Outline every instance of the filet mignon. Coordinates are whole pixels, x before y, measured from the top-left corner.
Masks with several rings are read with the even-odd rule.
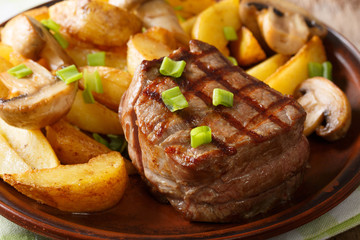
[[[226,222],[254,216],[267,211],[280,202],[289,200],[302,181],[309,154],[308,140],[302,134],[306,114],[301,106],[292,98],[281,94],[260,81],[248,75],[238,67],[233,65],[214,47],[196,40],[190,40],[190,50],[181,48],[172,53],[169,57],[174,60],[185,60],[187,64],[185,70],[180,78],[165,77],[158,72],[163,59],[142,62],[137,71],[128,90],[123,96],[119,109],[119,114],[128,144],[129,155],[139,172],[154,190],[166,197],[171,204],[188,219],[193,221]],[[190,105],[186,109],[171,113],[161,99],[161,92],[178,85]],[[190,132],[193,127],[208,125],[212,132],[212,142],[195,148],[190,146]],[[221,88],[234,93],[234,107],[212,106],[212,93],[214,88]]]

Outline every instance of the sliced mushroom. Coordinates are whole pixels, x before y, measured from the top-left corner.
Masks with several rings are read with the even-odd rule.
[[[37,63],[30,60],[23,63],[34,72],[26,78],[18,79],[6,72],[0,74],[0,79],[9,90],[9,97],[7,98],[0,99],[0,117],[9,124],[16,127],[30,129],[39,129],[54,123],[62,117],[69,111],[74,100],[77,89],[77,81],[68,85],[54,76],[46,69]]]
[[[297,93],[300,96],[297,100],[304,108],[307,114],[304,126],[304,135],[310,135],[314,130],[320,136],[330,141],[336,140],[344,136],[347,132],[351,123],[351,107],[346,96],[336,85],[326,78],[320,77],[316,77],[305,80],[299,87]]]
[[[323,24],[304,10],[293,4],[283,0],[244,0],[241,1],[239,10],[241,19],[244,25],[250,29],[265,49],[270,49],[276,52],[289,55],[290,54],[294,54],[306,43],[308,39],[314,35],[322,37],[327,34],[327,29]]]
[[[33,18],[22,14],[14,18],[7,23],[2,31],[2,42],[13,47],[14,50],[18,52],[26,58],[36,60],[43,57],[49,64],[51,70],[55,70],[63,66],[72,64],[72,60],[66,53],[47,29],[42,26],[43,25]]]

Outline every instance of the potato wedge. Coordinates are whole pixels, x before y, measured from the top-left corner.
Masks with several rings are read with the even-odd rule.
[[[109,153],[111,150],[104,145],[96,141],[92,138],[85,134],[64,120],[61,120],[56,123],[50,126],[46,126],[46,136],[48,140],[62,164],[74,164],[85,163],[89,161],[90,159],[102,154]]]
[[[300,49],[298,53],[282,66],[273,74],[265,80],[268,85],[273,88],[284,94],[288,94],[293,95],[295,90],[300,83],[305,80],[309,77],[308,72],[308,62],[317,62],[321,63],[327,60],[326,53],[322,41],[318,36],[314,36],[309,42]]]
[[[262,81],[263,81],[271,75],[281,66],[290,59],[291,56],[287,55],[277,54],[273,56],[260,63],[253,67],[247,70],[246,69],[246,73]]]
[[[216,3],[216,1],[214,0],[196,0],[198,1],[190,0],[168,0],[169,4],[174,7],[176,13],[182,17],[186,19],[199,14],[201,12],[212,5]]]
[[[67,115],[66,118],[70,123],[78,127],[83,130],[97,133],[106,134],[123,134],[123,130],[119,121],[117,112],[112,111],[96,101],[94,104],[88,104],[84,102],[82,95],[82,91],[78,89],[74,102],[70,111]]]
[[[94,95],[95,100],[116,112],[118,111],[120,101],[123,94],[129,86],[132,79],[131,75],[127,72],[118,69],[106,67],[93,67],[87,66],[89,67],[84,67],[80,68],[81,72],[85,70],[91,73],[96,70],[98,71],[102,81],[103,93],[99,93],[93,92],[93,97]],[[79,80],[79,87],[84,90],[84,79]]]
[[[91,159],[88,163],[72,165],[61,165],[55,168],[50,169],[30,170],[24,173],[18,174],[6,174],[2,177],[6,182],[15,187],[18,191],[39,202],[68,212],[89,212],[102,211],[115,205],[122,197],[128,181],[124,160],[118,152],[113,152],[101,155],[95,158]]]
[[[136,69],[140,63],[144,60],[151,60],[163,57],[169,55],[173,50],[167,45],[149,36],[145,33],[140,33],[131,37],[127,44],[128,48],[127,55],[127,63],[129,74],[133,75]]]
[[[104,2],[93,0],[88,0],[86,1],[65,1],[54,4],[49,9],[50,18],[62,26],[62,28],[72,36],[83,41],[91,43],[98,46],[109,47],[122,46],[127,42],[130,36],[141,31],[142,22],[132,13]]]
[[[224,55],[229,56],[229,51],[227,45],[229,41],[226,39],[223,31],[224,27],[228,26],[232,27],[237,31],[241,26],[240,18],[238,13],[239,5],[239,0],[224,0],[213,5],[208,8],[199,14],[195,23],[192,30],[192,38],[200,40],[206,42],[218,48]]]
[[[180,23],[181,26],[186,34],[187,34],[190,38],[192,34],[192,30],[197,18],[197,16],[193,16],[195,17],[192,17],[183,22]]]
[[[230,42],[231,55],[235,57],[237,61],[240,66],[249,66],[259,62],[265,59],[266,59],[266,55],[264,51],[261,47],[257,40],[254,36],[249,29],[243,26],[238,32],[238,40]]]
[[[52,168],[57,166],[60,164],[58,159],[54,151],[49,143],[45,137],[40,130],[29,130],[18,128],[8,125],[5,121],[0,118],[0,134],[7,140],[9,144],[14,150],[27,164],[33,168],[39,169],[46,168]]]
[[[6,139],[0,134],[0,177],[4,174],[8,174],[21,173],[25,172],[31,169],[31,167],[27,164],[25,162],[16,152],[10,145]]]
[[[9,62],[10,62],[10,55],[13,51],[13,48],[12,47],[1,42],[0,43],[0,56]]]
[[[122,47],[112,48],[111,50],[107,51],[105,51],[106,56],[105,59],[105,66],[121,69],[125,69],[127,65],[127,52],[126,45]],[[88,54],[97,52],[102,51],[93,47],[78,46],[76,45],[74,46],[70,46],[66,49],[65,50],[70,57],[74,60],[75,64],[79,67],[86,66],[88,65],[87,60],[87,56]]]

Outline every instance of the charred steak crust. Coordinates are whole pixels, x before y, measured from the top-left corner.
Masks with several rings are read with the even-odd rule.
[[[214,47],[196,40],[190,40],[190,50],[181,48],[172,53],[169,57],[175,60],[185,60],[187,64],[183,75],[177,79],[160,75],[159,70],[162,60],[143,61],[137,70],[130,87],[124,95],[120,104],[119,113],[124,132],[129,144],[129,154],[134,164],[144,178],[151,184],[152,188],[164,195],[174,207],[188,219],[195,221],[224,222],[247,218],[266,212],[280,202],[288,201],[301,182],[309,154],[309,146],[307,140],[302,134],[305,115],[303,108],[292,98],[281,94],[260,81],[248,75],[238,67],[234,66]],[[161,92],[178,85],[189,103],[189,107],[171,114],[161,99]],[[196,126],[208,125],[212,130],[212,142],[193,149],[190,145],[190,130]],[[214,88],[221,88],[234,93],[234,105],[230,108],[212,105],[212,92]]]

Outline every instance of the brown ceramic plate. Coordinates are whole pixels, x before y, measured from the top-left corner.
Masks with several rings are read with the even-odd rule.
[[[295,197],[292,203],[282,206],[268,214],[246,222],[226,224],[192,223],[185,220],[168,205],[160,204],[150,196],[141,180],[136,177],[131,177],[131,183],[126,192],[125,196],[117,206],[107,211],[93,214],[75,214],[65,213],[53,208],[39,204],[21,194],[4,182],[0,181],[0,214],[12,221],[34,232],[53,238],[86,239],[97,239],[101,238],[116,239],[175,239],[252,238],[266,238],[285,232],[302,225],[318,217],[333,208],[348,196],[360,183],[360,127],[358,123],[360,119],[360,53],[345,39],[333,30],[329,28],[329,33],[325,40],[325,44],[329,60],[334,64],[334,80],[346,93],[353,108],[353,122],[350,130],[345,139],[332,143],[328,143],[315,136],[310,137],[311,152],[310,161],[311,168],[307,170],[304,182]]]

